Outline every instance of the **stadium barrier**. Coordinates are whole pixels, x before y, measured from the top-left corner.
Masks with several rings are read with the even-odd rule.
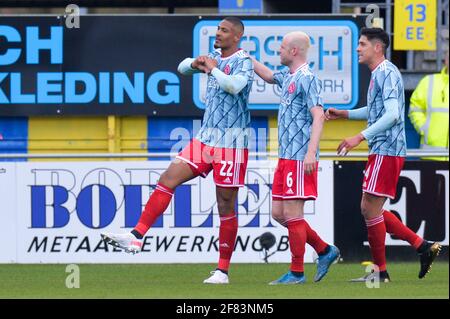
[[[215,189],[212,177],[195,179],[177,188],[173,201],[166,212],[147,235],[143,252],[135,256],[128,255],[106,246],[100,239],[100,231],[128,232],[135,224],[160,174],[167,168],[169,161],[131,162],[106,161],[72,162],[46,162],[0,162],[0,201],[2,205],[0,216],[0,240],[7,242],[0,255],[0,263],[154,263],[215,262],[218,254],[218,228],[219,222],[215,200]],[[319,199],[306,204],[305,213],[307,220],[325,240],[339,246],[345,261],[357,261],[369,258],[364,224],[359,209],[364,161],[323,160],[319,164]],[[420,161],[407,161],[399,181],[396,199],[387,201],[385,207],[398,215],[409,227],[427,239],[441,242],[445,245],[444,254],[448,254],[449,217],[448,210],[448,162]],[[286,230],[270,218],[271,199],[270,192],[276,160],[249,160],[245,186],[239,193],[237,208],[240,229],[233,262],[263,263],[263,251],[259,244],[259,236],[268,231],[274,234],[276,239],[269,262],[289,262],[290,258]],[[109,158],[132,156],[159,157],[172,154],[18,154],[17,157],[38,158],[72,157]],[[400,241],[387,236],[388,257],[404,260],[416,258],[415,252]],[[408,156],[436,156],[437,152],[410,150]],[[308,245],[305,256],[305,262],[313,262],[314,254]],[[253,153],[254,156],[277,156],[272,153]],[[16,154],[0,154],[0,159],[11,158]],[[439,156],[448,156],[448,151],[440,151]],[[336,154],[322,154],[322,159]],[[348,155],[361,157],[364,153]]]
[[[66,153],[62,154],[54,153],[45,153],[40,154],[34,153],[6,153],[0,154],[0,160],[5,159],[16,159],[20,158],[35,159],[48,159],[55,158],[53,159],[68,158],[114,158],[161,158],[168,157],[173,158],[179,153],[161,152],[153,153]],[[435,149],[431,150],[415,149],[409,149],[407,152],[407,158],[426,157],[449,157],[449,153],[448,149]],[[349,153],[344,157],[340,157],[334,152],[320,152],[320,158],[338,158],[342,159],[349,158],[360,158],[368,156],[368,152],[353,152]],[[249,152],[249,157],[257,157],[261,158],[265,157],[274,158],[278,157],[278,152]]]
[[[4,162],[0,164],[0,200],[3,204],[0,215],[0,238],[8,243],[0,255],[0,262],[37,263],[196,263],[215,262],[218,257],[218,227],[220,222],[217,210],[215,189],[211,173],[206,179],[197,178],[178,187],[175,192],[173,200],[163,216],[157,220],[144,242],[143,253],[133,256],[109,248],[100,238],[100,232],[123,232],[131,230],[138,220],[141,212],[160,175],[169,165],[169,161],[131,162]],[[237,204],[238,220],[240,228],[233,261],[251,263],[263,262],[263,252],[259,242],[259,236],[268,231],[275,235],[276,243],[271,252],[276,251],[269,262],[287,262],[290,258],[286,230],[270,218],[271,197],[270,192],[276,161],[249,161],[246,176],[246,185],[240,190]],[[322,200],[308,203],[306,213],[309,222],[329,242],[333,242],[333,183],[333,161],[320,162],[319,182],[319,192],[325,195]],[[312,261],[312,251],[306,250],[306,261]]]

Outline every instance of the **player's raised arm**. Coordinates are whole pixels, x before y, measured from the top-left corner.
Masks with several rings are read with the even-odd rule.
[[[255,73],[268,83],[273,84],[275,83],[273,76],[274,75],[273,71],[260,62],[256,60],[256,59],[252,57],[252,59],[254,66]]]
[[[237,95],[247,86],[250,74],[254,70],[250,59],[243,63],[244,65],[241,70],[237,70],[235,74],[231,74],[227,75],[217,67],[217,61],[212,58],[206,58],[205,63],[206,72],[213,76],[217,81],[220,87],[225,91],[233,95]]]
[[[185,58],[178,66],[178,72],[184,75],[191,75],[195,73],[205,72],[204,67],[205,59],[208,58],[204,56],[200,56],[196,58]]]

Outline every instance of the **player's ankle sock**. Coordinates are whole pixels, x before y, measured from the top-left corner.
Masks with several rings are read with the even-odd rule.
[[[383,215],[386,227],[386,231],[391,234],[393,234],[397,237],[407,242],[417,250],[424,240],[421,238],[404,224],[401,221],[396,215],[389,211],[383,209]]]
[[[322,253],[328,246],[328,244],[322,240],[320,236],[312,229],[308,223],[304,220],[307,238],[306,236],[306,242],[311,246],[312,246],[315,251],[320,255],[319,251],[320,252]]]
[[[426,251],[432,244],[425,240],[423,240],[422,244],[415,250],[420,254]]]
[[[218,268],[222,271],[228,271],[235,244],[237,233],[238,227],[238,223],[237,218],[235,213],[229,215],[220,217],[219,242],[219,259]]]
[[[216,270],[217,270],[227,275],[228,275],[228,271],[227,270],[219,269],[221,268],[216,268]]]
[[[130,232],[138,239],[142,239],[143,237],[143,235],[142,235],[134,229]]]
[[[322,251],[318,252],[318,255],[321,256],[328,254],[330,250],[330,245],[327,245],[325,249]]]
[[[297,277],[301,277],[304,276],[304,272],[291,271],[292,274]]]
[[[386,227],[384,221],[383,215],[370,219],[366,219],[366,223],[368,234],[368,239],[374,263],[379,267],[379,271],[386,271],[385,241],[386,233]]]
[[[155,189],[147,202],[139,220],[137,224],[134,229],[136,232],[142,236],[144,236],[148,230],[154,223],[159,216],[162,215],[167,208],[172,198],[173,194],[173,190],[165,186],[160,183],[158,183]]]
[[[306,230],[305,221],[301,218],[296,218],[287,221],[288,230],[289,234],[289,241],[292,258],[291,261],[291,272],[304,272],[304,258],[306,238],[307,237]]]

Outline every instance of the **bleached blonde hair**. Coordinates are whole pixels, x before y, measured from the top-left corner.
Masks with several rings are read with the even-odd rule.
[[[300,54],[305,55],[306,57],[307,52],[311,45],[310,39],[308,35],[304,32],[300,31],[294,31],[286,34],[285,37],[288,41],[290,47],[297,47],[299,50]]]

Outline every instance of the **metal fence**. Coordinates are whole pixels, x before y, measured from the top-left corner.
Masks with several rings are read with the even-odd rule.
[[[119,159],[124,158],[152,158],[175,157],[178,153],[161,152],[159,153],[67,153],[37,154],[21,153],[0,154],[0,159],[45,159],[92,158],[92,159],[101,158]],[[449,150],[447,149],[426,150],[420,149],[409,149],[406,156],[407,158],[428,157],[449,157]],[[359,158],[368,156],[368,152],[353,152],[349,153],[345,156],[339,156],[334,152],[320,152],[320,158],[332,158],[341,157],[342,159],[349,158]],[[278,152],[249,152],[249,157],[261,157],[278,158]]]

